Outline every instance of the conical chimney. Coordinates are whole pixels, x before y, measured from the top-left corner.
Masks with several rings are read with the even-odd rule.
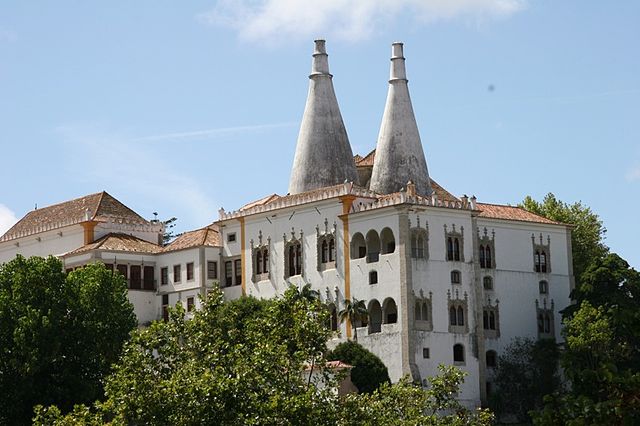
[[[332,81],[332,76],[329,72],[328,59],[324,40],[316,40],[309,85],[309,90],[298,138],[289,186],[289,193],[293,194],[338,184],[348,181],[357,182],[357,174],[349,141],[339,108]]]
[[[385,194],[400,191],[410,180],[415,186],[415,190],[418,195],[430,195],[432,190],[424,153],[408,89],[402,43],[397,42],[392,44],[391,67],[388,94],[377,144],[370,185],[370,189],[376,192]]]

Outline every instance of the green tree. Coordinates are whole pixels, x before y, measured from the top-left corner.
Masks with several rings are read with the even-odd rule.
[[[560,378],[558,372],[559,351],[556,342],[551,339],[544,339],[536,341],[523,338],[515,338],[505,349],[503,354],[499,356],[497,365],[494,374],[496,391],[490,396],[490,405],[499,417],[505,414],[513,415],[521,422],[530,422],[529,411],[542,408],[544,396],[558,390],[560,386]]]
[[[536,415],[536,424],[632,424],[640,416],[640,274],[617,255],[612,253],[596,261],[584,271],[580,285],[573,294],[578,303],[569,312],[563,332],[567,347],[562,355],[561,363],[571,386],[568,391],[550,395],[542,412]]]
[[[573,225],[572,234],[572,251],[574,274],[579,283],[582,274],[591,263],[607,254],[609,250],[604,243],[606,229],[599,217],[588,207],[579,202],[568,204],[557,199],[554,194],[548,193],[540,203],[527,195],[520,206],[531,212],[553,220]]]
[[[53,257],[45,258],[34,257],[27,259],[20,256],[0,267],[0,424],[25,424],[29,422],[35,404],[56,404],[64,411],[70,410],[74,404],[91,402],[102,396],[102,378],[108,374],[111,364],[117,360],[122,346],[137,323],[132,306],[127,297],[127,287],[122,277],[106,270],[102,264],[89,265],[68,274],[64,273],[61,261]]]
[[[354,339],[357,343],[357,328],[356,326],[358,321],[366,320],[368,317],[368,311],[365,304],[365,300],[360,300],[353,298],[352,300],[348,299],[344,299],[344,307],[338,314],[339,319],[340,323],[348,320],[354,332]]]
[[[370,393],[376,390],[384,383],[389,383],[390,381],[387,368],[383,362],[375,355],[354,341],[349,341],[338,344],[336,348],[327,354],[327,359],[332,360],[338,360],[344,362],[353,366],[351,373],[351,380],[361,393]]]

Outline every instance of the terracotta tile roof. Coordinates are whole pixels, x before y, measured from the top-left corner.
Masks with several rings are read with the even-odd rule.
[[[541,223],[561,225],[566,225],[563,223],[554,221],[530,212],[522,208],[515,206],[500,205],[483,203],[477,203],[477,207],[480,211],[479,217],[484,218],[511,220],[517,221]]]
[[[147,241],[131,235],[119,233],[109,233],[92,243],[79,248],[66,254],[64,257],[79,254],[94,250],[118,251],[152,254],[162,252],[162,248],[161,246]]]
[[[65,202],[34,210],[28,213],[1,237],[0,241],[6,241],[50,230],[56,229],[86,221],[88,216],[89,220],[103,221],[110,220],[118,223],[137,224],[149,224],[146,220],[104,191]]]
[[[267,204],[280,198],[282,197],[275,193],[273,194],[272,194],[244,205],[238,210],[247,210],[253,207]]]
[[[450,193],[441,186],[434,180],[430,178],[431,185],[433,190],[436,194],[439,200],[446,201],[461,201],[456,197]]]
[[[176,239],[164,248],[163,252],[175,251],[195,247],[206,246],[217,247],[221,246],[220,237],[218,226],[214,225],[210,225],[208,226],[197,230],[185,232],[176,238]]]
[[[350,369],[354,367],[351,365],[338,360],[334,361],[328,361],[326,362],[324,367],[328,369]],[[307,371],[311,370],[311,365],[307,364],[306,363],[304,368],[306,372]],[[314,369],[318,369],[318,365],[314,365]]]
[[[372,167],[374,163],[376,150],[374,149],[364,157],[361,156],[356,154],[354,157],[354,161],[356,165],[356,167]]]

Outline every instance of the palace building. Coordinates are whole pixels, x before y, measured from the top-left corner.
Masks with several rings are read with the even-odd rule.
[[[402,43],[393,43],[388,94],[376,148],[366,156],[353,155],[332,83],[324,40],[315,41],[308,96],[297,142],[287,195],[272,194],[230,212],[220,209],[218,220],[200,229],[185,233],[166,246],[162,245],[163,224],[146,220],[104,191],[30,212],[0,238],[0,263],[19,255],[61,256],[68,270],[99,260],[125,276],[129,284],[129,294],[141,324],[166,317],[167,307],[181,302],[188,311],[199,308],[200,297],[219,284],[228,300],[248,295],[264,298],[276,297],[292,285],[300,287],[310,284],[327,304],[332,316],[333,344],[357,334],[358,342],[379,356],[385,363],[394,382],[406,374],[419,381],[436,374],[438,364],[454,364],[469,373],[458,397],[470,407],[486,401],[497,357],[515,337],[560,339],[560,311],[568,305],[573,282],[570,227],[515,207],[480,202],[474,197],[452,195],[430,177],[409,94]],[[339,323],[338,314],[347,299],[365,300],[370,318],[357,324]]]

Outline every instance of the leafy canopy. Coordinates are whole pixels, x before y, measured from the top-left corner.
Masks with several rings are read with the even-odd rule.
[[[574,225],[572,232],[572,249],[574,274],[579,282],[582,274],[591,263],[607,254],[609,250],[604,241],[606,230],[598,215],[580,202],[569,204],[557,199],[554,194],[548,193],[540,203],[528,195],[519,206],[529,211],[552,220]]]
[[[326,356],[330,360],[338,360],[353,366],[351,373],[351,380],[361,393],[370,393],[376,390],[384,383],[389,383],[390,381],[387,368],[383,362],[375,355],[354,341],[347,341],[340,344]]]
[[[46,258],[32,257],[28,259],[20,256],[0,266],[0,390],[0,424],[25,424],[29,422],[36,404],[56,404],[66,411],[71,409],[74,404],[91,402],[102,396],[102,378],[108,374],[111,364],[117,360],[123,344],[137,324],[132,305],[128,300],[126,284],[121,276],[106,270],[102,264],[89,265],[67,275],[60,260],[53,257]]]

